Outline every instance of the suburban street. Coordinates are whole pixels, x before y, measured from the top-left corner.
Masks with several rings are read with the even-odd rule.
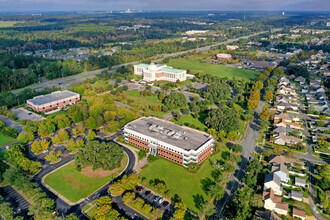
[[[265,103],[264,101],[259,101],[259,105],[255,112],[255,117],[250,123],[248,128],[244,139],[239,143],[243,146],[243,150],[241,154],[242,162],[237,165],[236,170],[231,176],[229,181],[226,187],[224,196],[218,203],[216,207],[216,214],[210,219],[216,219],[223,218],[223,212],[226,205],[232,198],[235,192],[241,184],[241,181],[245,173],[245,168],[248,162],[248,161],[252,159],[252,154],[255,150],[256,145],[256,141],[259,135],[258,128],[258,123],[259,119],[257,115],[260,113]]]

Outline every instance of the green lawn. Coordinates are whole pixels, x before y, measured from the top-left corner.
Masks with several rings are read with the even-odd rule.
[[[199,212],[195,205],[194,201],[194,197],[198,194],[203,196],[206,201],[210,199],[203,191],[201,187],[200,181],[204,178],[209,177],[211,178],[211,174],[212,168],[208,160],[204,161],[201,166],[197,173],[191,173],[187,171],[187,169],[182,166],[176,164],[164,159],[160,158],[152,162],[149,162],[148,166],[140,172],[139,176],[147,178],[148,181],[157,178],[164,181],[170,190],[172,195],[177,194],[181,197],[183,201],[187,206],[191,210],[198,213]],[[212,159],[221,159],[221,152],[217,152],[210,157]],[[225,146],[223,150],[228,150]]]
[[[58,115],[66,115],[67,113],[67,111],[61,110],[59,111],[45,116],[49,117],[47,116],[53,116],[54,117]]]
[[[45,178],[45,183],[55,190],[63,196],[72,202],[76,202],[83,198],[85,198],[97,190],[111,180],[112,175],[104,177],[92,178],[86,176],[82,174],[76,170],[74,162],[69,164],[52,173]],[[119,173],[125,168],[126,165],[120,169],[118,173]],[[114,179],[117,175],[113,175]],[[125,157],[128,156],[124,153]]]
[[[16,21],[0,21],[0,28],[11,27],[12,27],[18,22]]]
[[[206,128],[207,130],[207,126],[203,124],[200,120],[193,117],[191,116],[193,115],[190,114],[186,115],[180,115],[179,120],[176,122],[174,119],[173,121],[180,125],[183,125],[188,126],[185,124],[193,124],[196,128],[197,129],[202,130],[200,131],[205,131]]]
[[[177,59],[171,59],[167,65],[176,68],[185,69],[189,69],[190,70],[192,74],[197,73],[201,73],[208,74],[220,77],[226,77],[231,78],[236,77],[234,78],[240,79],[255,80],[260,74],[259,72],[248,70],[228,67],[224,65],[211,64],[205,63],[201,63],[198,58],[199,57],[192,57],[188,59],[183,58]]]
[[[6,136],[0,133],[0,147],[3,147],[9,144],[17,141],[16,139]]]
[[[160,100],[159,100],[157,95],[146,96],[142,96],[139,91],[135,90],[131,90],[124,93],[124,94],[127,98],[132,99],[134,100],[133,104],[144,105],[144,106],[149,105],[163,105]]]
[[[86,214],[90,219],[94,219],[95,216],[96,206],[94,207],[87,212]]]

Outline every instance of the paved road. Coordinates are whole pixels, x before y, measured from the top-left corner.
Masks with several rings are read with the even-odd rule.
[[[7,127],[11,127],[16,129],[19,132],[17,133],[21,133],[23,130],[23,126],[20,124],[4,116],[0,115],[0,120],[4,121],[5,122]]]
[[[255,111],[255,116],[252,122],[250,123],[246,133],[246,136],[240,144],[243,146],[243,150],[241,154],[242,161],[237,166],[237,168],[234,174],[232,174],[228,183],[226,186],[225,193],[224,197],[219,201],[216,207],[216,214],[210,219],[216,219],[223,218],[223,212],[227,202],[231,200],[235,192],[241,184],[241,180],[245,174],[244,170],[249,160],[251,160],[252,153],[255,151],[256,144],[256,140],[257,140],[259,135],[258,126],[259,120],[257,116],[261,111],[265,103],[264,101],[260,101],[259,106]]]
[[[124,172],[109,183],[91,195],[79,204],[72,206],[68,204],[52,192],[47,189],[47,188],[43,186],[42,182],[42,178],[54,170],[70,162],[74,159],[74,155],[70,155],[64,158],[58,163],[52,165],[48,164],[44,164],[40,172],[36,174],[33,178],[42,188],[45,193],[51,198],[55,201],[56,207],[60,215],[66,215],[72,213],[76,213],[80,219],[87,219],[82,213],[82,208],[86,205],[92,201],[97,199],[101,196],[108,195],[108,191],[109,185],[121,178],[125,175],[132,173],[135,163],[136,158],[135,157],[131,150],[122,145],[124,150],[127,154],[129,158],[129,163],[127,167]],[[117,133],[111,137],[106,139],[102,139],[102,141],[110,142],[117,137]],[[138,213],[133,213],[132,219],[136,217]],[[122,214],[124,215],[127,213],[123,212]],[[122,210],[124,208],[120,207]]]
[[[310,137],[308,131],[308,129],[307,120],[309,116],[307,116],[304,108],[303,107],[302,95],[300,91],[301,91],[299,86],[298,91],[299,98],[300,104],[300,110],[301,112],[300,117],[303,119],[304,129],[306,140],[307,152],[304,154],[298,154],[294,156],[305,161],[308,163],[310,175],[309,194],[309,201],[310,209],[314,217],[319,220],[325,220],[325,218],[324,217],[320,215],[315,204],[315,196],[314,175],[313,177],[314,171],[314,164],[317,163],[329,163],[329,160],[316,157],[313,155],[313,151],[312,147],[310,143]]]
[[[131,64],[136,64],[140,62],[141,61],[133,61],[135,62],[131,62],[114,66],[112,67],[110,71],[109,70],[109,68],[105,68],[93,71],[80,74],[66,77],[40,83],[23,88],[11,91],[15,94],[17,94],[26,88],[35,89],[46,87],[59,86],[62,88],[67,88],[68,85],[82,81],[88,78],[91,78],[100,73],[104,71],[114,72],[115,72],[117,68],[121,66],[125,66]],[[189,53],[196,50],[197,52],[202,51],[208,50],[214,47],[227,44],[238,41],[238,40],[242,39],[246,39],[262,34],[266,33],[269,31],[265,31],[256,33],[250,35],[228,40],[224,42],[218,43],[212,45],[184,51],[168,54],[162,55],[162,58],[154,60],[153,62],[157,62],[161,61],[165,58],[169,57],[173,57],[184,54]],[[279,29],[274,29],[273,32],[282,30],[281,28]]]

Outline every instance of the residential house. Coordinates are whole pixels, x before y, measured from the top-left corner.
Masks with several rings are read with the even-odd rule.
[[[290,83],[290,80],[285,76],[284,76],[280,78],[279,83],[281,84],[285,84],[286,85]]]
[[[298,109],[298,105],[296,104],[287,103],[283,102],[279,102],[275,103],[275,104],[278,110],[292,110],[297,111]]]
[[[279,126],[281,127],[276,127],[273,131],[276,135],[276,136],[280,133],[282,133],[286,135],[287,135],[291,132],[296,131],[296,130],[290,128],[284,127]]]
[[[292,115],[285,113],[280,112],[280,113],[275,114],[274,119],[277,120],[283,119],[284,121],[289,122],[299,122],[300,120],[301,119],[297,116],[296,115]]]
[[[306,81],[304,77],[300,76],[298,77],[293,81],[300,83],[298,84],[303,85],[305,82]]]
[[[316,87],[320,86],[321,82],[321,79],[316,79],[314,80],[310,80],[310,86]]]
[[[294,164],[298,164],[302,166],[304,166],[304,163],[301,161],[299,161],[293,158],[286,157],[282,155],[278,156],[273,155],[270,160],[269,162],[272,164],[289,164],[287,163]]]
[[[264,211],[256,210],[255,215],[254,213],[253,219],[260,220],[281,220],[281,219],[277,214],[272,211]]]
[[[289,196],[291,197],[289,198],[299,201],[303,201],[303,193],[300,191],[291,190],[291,192]]]
[[[305,220],[305,216],[306,216],[305,210],[299,209],[295,207],[293,207],[293,218],[299,218],[303,220]]]
[[[279,135],[274,135],[275,139],[274,143],[276,144],[283,145],[287,144],[288,145],[292,145],[302,143],[302,140],[293,136],[289,136],[282,133],[277,134]]]
[[[292,88],[287,86],[282,85],[282,87],[281,85],[278,89],[278,93],[280,94],[284,94],[289,95],[291,94],[292,95],[297,95],[295,89]]]
[[[274,173],[279,176],[282,182],[286,182],[286,183],[288,182],[290,178],[289,177],[289,172],[286,166],[287,165],[281,164],[279,165],[273,165],[271,169],[271,172]]]
[[[278,127],[283,127],[295,129],[302,129],[302,126],[301,125],[296,123],[288,122],[285,120],[282,119],[278,120],[274,120],[274,125]]]
[[[282,195],[282,192],[283,190],[281,186],[281,180],[279,176],[277,174],[273,173],[270,173],[266,175],[264,183],[264,190],[266,190],[270,188],[273,190],[276,195]]]
[[[295,177],[295,185],[298,186],[305,187],[306,185],[306,179],[301,178],[297,177]]]
[[[282,202],[282,198],[278,196],[275,195],[273,190],[271,188],[269,189],[264,191],[263,193],[264,207],[265,209],[273,211],[279,214],[286,215],[287,215],[288,208],[288,204]]]

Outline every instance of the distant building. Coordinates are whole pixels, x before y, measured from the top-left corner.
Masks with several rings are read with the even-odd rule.
[[[239,46],[237,45],[226,45],[226,48],[229,50],[235,50],[239,48]]]
[[[187,36],[188,35],[203,34],[207,33],[209,31],[207,30],[189,30],[191,31],[186,31]]]
[[[188,75],[186,70],[176,69],[163,64],[156,64],[153,63],[149,64],[139,64],[134,66],[134,74],[137,75],[142,75],[144,80],[149,82],[150,81],[168,81],[175,82],[178,80],[182,82],[183,81],[187,80],[187,78],[193,78],[194,76],[189,74]]]
[[[233,59],[231,54],[220,53],[220,54],[215,55],[214,59],[215,58],[217,60],[221,61],[228,60],[232,60]]]
[[[180,126],[168,121],[152,117],[142,117],[125,125],[124,132],[125,141],[135,146],[148,151],[153,155],[158,155],[164,158],[181,165],[186,166],[190,163],[200,163],[210,156],[213,150],[213,146],[214,140],[211,135],[191,128]]]
[[[26,102],[27,106],[37,112],[41,112],[41,113],[53,110],[58,108],[60,109],[64,106],[70,105],[80,101],[80,94],[76,93],[66,90],[62,91],[57,91],[47,95],[43,95],[37,96],[32,99],[27,100]]]

